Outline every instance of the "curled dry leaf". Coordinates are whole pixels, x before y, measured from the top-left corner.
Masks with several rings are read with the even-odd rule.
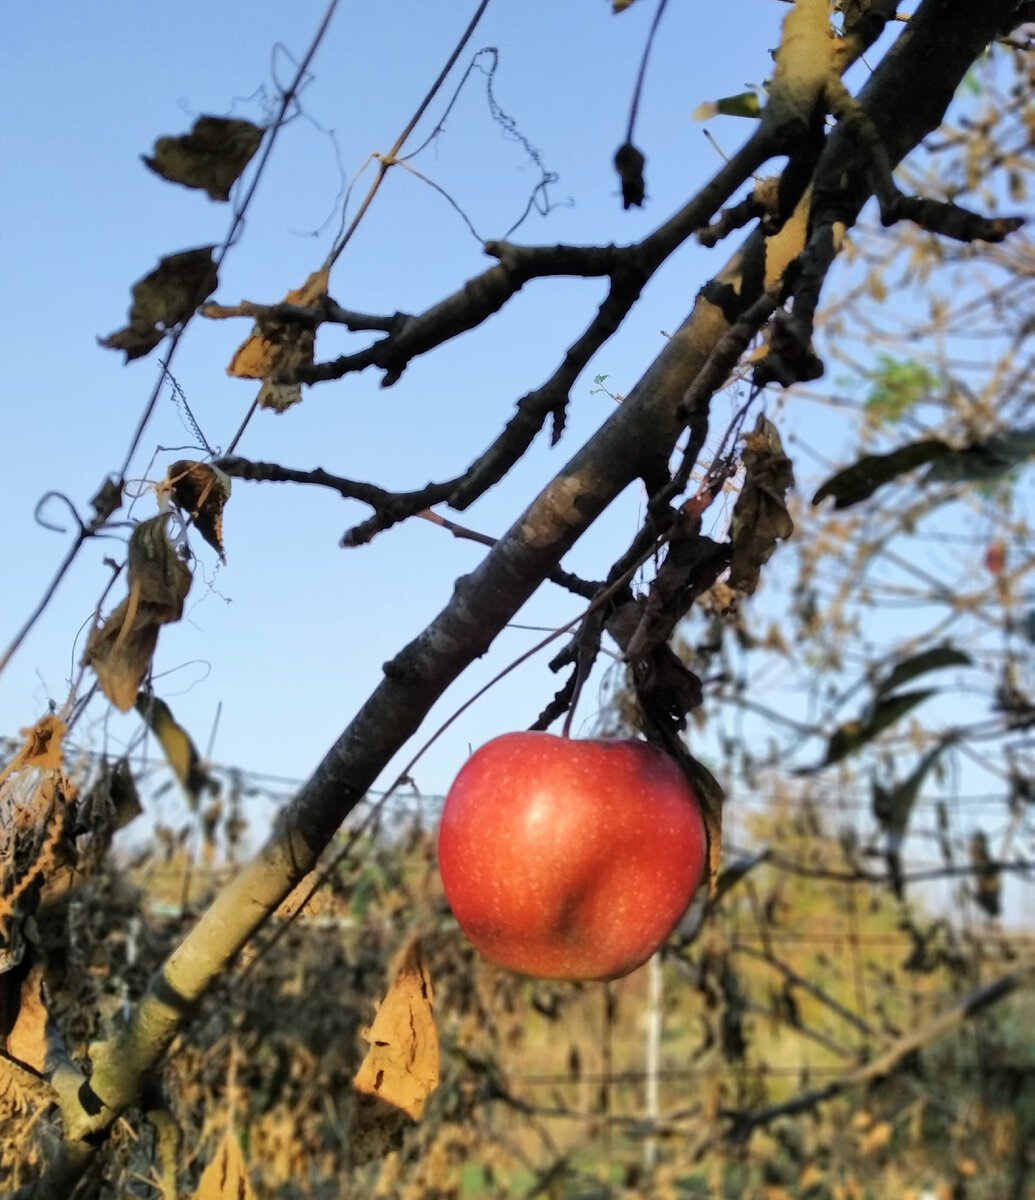
[[[0,773],[0,782],[18,770],[33,767],[42,769],[61,768],[63,761],[62,741],[67,729],[65,722],[55,714],[46,714],[32,726],[20,730],[26,740],[13,758]]]
[[[642,620],[626,647],[627,657],[636,659],[668,641],[677,625],[685,616],[694,599],[713,585],[727,564],[727,550],[700,532],[700,514],[681,514],[670,533],[667,552],[649,592]]]
[[[633,674],[637,698],[643,710],[653,722],[677,732],[685,729],[688,714],[702,703],[702,686],[700,678],[686,665],[670,647],[663,645],[655,648],[647,658],[637,660],[633,665]]]
[[[363,1032],[364,1039],[370,1043],[370,1049],[355,1078],[354,1085],[358,1091],[376,1097],[400,1110],[414,1120],[420,1117],[427,1097],[437,1087],[439,1062],[438,1041],[433,1012],[431,982],[421,959],[419,942],[415,937],[406,948],[391,988],[379,1007],[372,1026]]]
[[[108,477],[93,498],[91,503],[95,511],[95,522],[99,524],[104,522],[122,505],[122,485],[112,478]]]
[[[301,399],[301,384],[276,383],[277,374],[313,363],[315,344],[315,324],[261,319],[252,334],[236,351],[227,370],[231,376],[264,380],[258,396],[258,406],[283,411]],[[288,291],[282,303],[304,307],[313,307],[328,288],[329,268],[323,267],[309,275],[302,287]]]
[[[169,496],[174,504],[188,515],[206,542],[215,549],[225,564],[226,557],[222,533],[223,512],[231,491],[231,479],[223,472],[209,464],[191,460],[178,460],[169,467],[166,477],[158,486],[157,491],[160,504],[165,496]]]
[[[642,207],[645,197],[645,184],[644,177],[645,157],[641,151],[630,142],[625,142],[615,153],[614,164],[621,183],[623,203],[623,208],[627,209],[632,206]]]
[[[227,202],[231,187],[244,170],[260,145],[265,130],[246,120],[203,115],[196,120],[189,134],[161,137],[156,140],[152,157],[142,156],[146,165],[161,177],[187,187],[206,190],[213,200]]]
[[[106,696],[124,713],[131,708],[155,650],[160,626],[180,620],[184,602],[192,582],[192,575],[166,531],[169,514],[163,514],[137,526],[130,538],[128,560],[129,594],[101,625],[91,632],[82,661],[93,669]]]
[[[188,318],[215,289],[218,283],[217,269],[212,259],[213,246],[206,246],[166,256],[161,259],[157,268],[134,284],[128,326],[99,341],[102,346],[125,351],[127,361],[146,355],[162,340],[168,330]]]
[[[776,427],[765,416],[760,414],[754,432],[744,435],[745,447],[743,458],[746,470],[746,478],[734,509],[731,528],[732,551],[729,584],[736,590],[750,594],[757,588],[761,566],[768,561],[775,549],[777,541],[789,538],[795,529],[786,504],[786,493],[794,484],[793,468],[783,449]]]

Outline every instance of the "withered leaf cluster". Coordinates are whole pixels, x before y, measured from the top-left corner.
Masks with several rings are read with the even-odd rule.
[[[281,412],[301,400],[301,385],[297,383],[280,383],[277,378],[279,374],[313,362],[315,345],[315,326],[293,321],[279,321],[263,316],[258,321],[256,328],[235,353],[227,369],[228,375],[263,380],[257,399],[259,406]],[[329,268],[323,267],[311,273],[303,285],[288,292],[282,303],[304,307],[313,306],[327,290],[329,282]]]

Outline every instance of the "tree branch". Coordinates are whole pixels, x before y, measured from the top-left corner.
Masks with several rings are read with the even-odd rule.
[[[895,1041],[879,1056],[822,1087],[808,1090],[786,1101],[750,1112],[725,1110],[721,1113],[730,1123],[729,1138],[739,1142],[746,1141],[753,1132],[770,1124],[781,1117],[797,1115],[811,1110],[844,1092],[889,1075],[910,1056],[1022,986],[1030,983],[1035,974],[1035,964],[1030,964],[977,989],[927,1024]]]

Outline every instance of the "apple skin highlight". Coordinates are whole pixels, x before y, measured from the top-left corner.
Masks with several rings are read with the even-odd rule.
[[[645,742],[629,740],[573,740],[539,732],[514,732],[492,739],[468,758],[446,797],[438,841],[439,865],[447,897],[462,931],[483,955],[503,967],[541,978],[601,980],[622,977],[644,963],[672,932],[705,874],[707,835],[699,801],[681,769],[667,754]]]

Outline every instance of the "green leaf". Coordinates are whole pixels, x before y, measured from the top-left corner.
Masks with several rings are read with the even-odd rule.
[[[955,739],[955,734],[945,738],[924,755],[909,776],[902,782],[886,788],[875,782],[873,789],[873,813],[881,825],[894,840],[891,848],[896,849],[907,832],[910,817],[924,780],[941,755]]]
[[[902,693],[878,700],[863,719],[850,721],[838,727],[829,738],[827,751],[823,761],[815,766],[799,769],[797,775],[807,775],[839,762],[871,741],[912,709],[936,693],[936,688]]]
[[[759,95],[756,91],[748,91],[739,94],[701,103],[690,116],[692,120],[701,121],[710,119],[717,115],[728,115],[755,119],[761,115],[762,107]]]
[[[942,379],[926,365],[914,359],[898,359],[883,353],[877,355],[879,366],[868,373],[873,382],[864,404],[867,413],[877,422],[893,422],[898,420],[917,404],[928,398],[942,388]]]
[[[943,644],[897,663],[885,679],[877,685],[876,695],[878,699],[904,684],[927,672],[952,666],[972,666],[972,657],[948,644]]]
[[[947,444],[935,439],[928,439],[902,446],[897,450],[885,455],[868,455],[828,479],[815,493],[812,502],[815,506],[831,495],[835,498],[835,509],[845,509],[865,500],[882,485],[917,467],[955,453]]]

